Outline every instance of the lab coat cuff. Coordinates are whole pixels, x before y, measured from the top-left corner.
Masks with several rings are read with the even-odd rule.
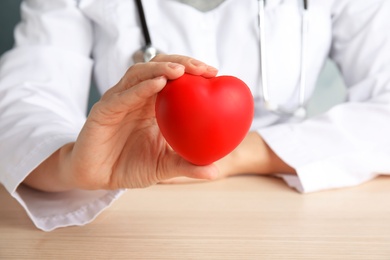
[[[296,169],[298,165],[304,164],[303,159],[307,157],[303,149],[296,149],[300,144],[298,140],[294,138],[291,130],[288,125],[283,125],[283,127],[277,125],[257,130],[264,140],[277,155],[284,160],[285,163]],[[304,186],[299,175],[285,174],[281,173],[276,175],[276,176],[281,178],[291,187],[302,193],[306,191]]]
[[[100,190],[96,191],[75,190],[57,193],[51,193],[38,191],[22,185],[18,189],[12,196],[21,204],[32,221],[37,228],[47,232],[51,231],[58,228],[72,226],[81,226],[90,223],[117,199],[125,191],[124,189],[111,191]]]
[[[297,149],[297,147],[302,147],[303,143],[300,142],[298,137],[295,135],[291,125],[289,124],[284,124],[282,125],[277,125],[257,130],[263,139],[278,156],[283,159],[283,161],[295,169],[301,166],[306,164],[310,158],[310,151],[306,150],[311,148],[306,147],[303,149]]]
[[[340,155],[321,159],[317,158],[313,147],[304,144],[294,132],[291,125],[279,125],[258,130],[258,132],[275,153],[285,162],[296,170],[297,175],[279,173],[277,176],[282,178],[290,187],[295,188],[298,192],[306,193],[324,190],[354,186],[375,178],[378,175],[374,173],[368,173],[371,171],[363,163],[359,166],[359,161],[362,162],[369,160],[376,166],[384,165],[387,160],[386,156],[378,156],[374,158],[366,158],[370,156],[365,153],[358,153]],[[354,162],[354,165],[349,165],[348,162]],[[354,173],[351,175],[351,169],[354,169]]]
[[[8,191],[20,204],[24,209],[36,227],[44,231],[50,231],[56,228],[77,225],[83,225],[92,221],[106,208],[111,205],[120,194],[122,194],[123,190],[109,191],[90,191],[74,190],[66,192],[52,193],[38,191],[23,185],[22,182],[32,170],[55,151],[65,144],[76,140],[77,135],[71,134],[61,134],[46,139],[37,146],[25,156],[24,160],[19,163],[13,168],[8,170],[4,180],[2,181],[5,187]]]

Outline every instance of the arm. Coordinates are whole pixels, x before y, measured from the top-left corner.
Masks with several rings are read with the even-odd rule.
[[[301,191],[306,192],[357,185],[374,177],[379,173],[390,173],[389,155],[390,109],[390,39],[388,17],[390,10],[390,2],[380,0],[368,1],[335,1],[332,12],[333,22],[333,37],[331,57],[339,66],[348,88],[348,97],[346,102],[336,106],[324,114],[307,120],[298,124],[283,124],[258,130],[268,144],[283,160],[296,169],[299,179],[295,180],[291,184]]]
[[[21,21],[15,29],[15,47],[2,56],[0,63],[0,181],[14,198],[24,207],[36,226],[44,230],[50,230],[57,227],[83,223],[102,210],[103,200],[107,206],[120,192],[92,193],[72,192],[53,195],[43,194],[25,187],[22,182],[38,165],[62,146],[75,141],[84,122],[93,61],[89,58],[92,46],[92,27],[89,20],[79,11],[74,0],[61,0],[49,1],[39,0],[31,1],[25,0],[21,6]],[[78,210],[83,208],[84,212]]]
[[[220,176],[225,176],[250,173],[257,174],[280,174],[292,186],[303,192],[307,192],[356,185],[373,178],[377,173],[390,173],[388,134],[390,130],[390,39],[388,17],[390,10],[390,5],[388,1],[376,1],[368,3],[364,1],[345,1],[336,1],[333,7],[333,41],[331,57],[339,66],[349,88],[348,93],[348,102],[337,106],[321,116],[309,119],[301,123],[289,124],[282,124],[259,129],[257,133],[250,133],[240,146],[226,157],[215,164],[222,170]]]
[[[59,0],[55,1],[24,1],[21,6],[21,12],[22,20],[15,29],[15,47],[3,56],[0,63],[0,180],[12,194],[28,174],[51,154],[65,144],[75,141],[85,119],[85,115],[92,67],[92,62],[89,57],[92,46],[92,28],[90,22],[81,14],[76,5],[76,1],[68,0]]]

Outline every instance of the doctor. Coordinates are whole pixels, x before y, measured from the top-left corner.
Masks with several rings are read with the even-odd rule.
[[[135,1],[53,0],[25,0],[21,8],[23,19],[15,30],[15,48],[4,55],[0,62],[0,181],[21,204],[38,228],[48,230],[71,225],[81,225],[91,221],[127,188],[145,187],[174,177],[183,176],[199,179],[214,179],[237,174],[276,174],[301,193],[356,185],[390,171],[390,58],[390,2],[386,0],[318,0],[309,2],[294,0],[268,0],[263,10],[262,1],[251,0],[199,1],[154,0],[144,1],[144,11],[153,44],[163,53],[176,55],[157,55],[151,62],[134,64],[133,56],[145,43]],[[211,77],[220,74],[234,75],[245,81],[251,89],[256,102],[256,110],[251,131],[243,142],[229,155],[212,165],[199,167],[185,162],[168,148],[155,123],[153,109],[155,96],[164,86],[167,80],[180,77],[184,72]],[[292,112],[303,107],[313,92],[318,75],[327,57],[333,59],[340,69],[348,88],[348,96],[345,102],[314,118],[303,118],[301,113],[291,117]],[[91,73],[102,96],[85,118]]]

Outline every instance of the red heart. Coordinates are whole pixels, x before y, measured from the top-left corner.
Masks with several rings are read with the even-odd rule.
[[[249,130],[253,117],[254,107],[252,94],[246,84],[238,78],[231,76],[221,76],[207,79],[201,76],[197,76],[188,74],[185,74],[176,80],[168,81],[164,89],[158,94],[156,102],[156,119],[161,132],[170,146],[181,156],[191,163],[198,165],[206,165],[212,163],[228,154],[239,145],[246,135]]]

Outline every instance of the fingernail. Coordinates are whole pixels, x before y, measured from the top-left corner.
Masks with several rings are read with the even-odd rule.
[[[218,72],[218,69],[215,68],[211,66],[208,66],[207,71],[210,72],[214,73]]]
[[[180,69],[184,69],[184,66],[180,64],[176,63],[169,63],[168,66],[173,69],[177,70]]]

